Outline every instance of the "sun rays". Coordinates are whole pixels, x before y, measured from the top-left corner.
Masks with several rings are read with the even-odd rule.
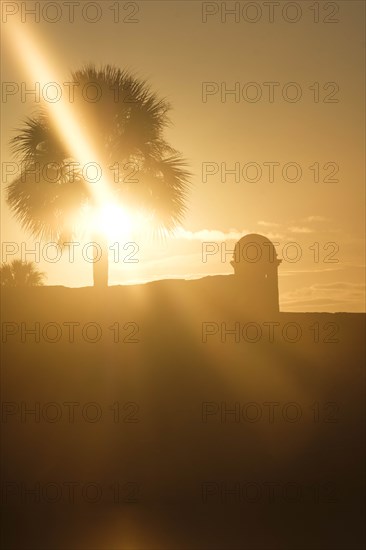
[[[100,177],[94,179],[88,187],[94,202],[98,205],[103,219],[112,201],[110,185],[107,174],[102,172],[103,163],[94,147],[92,142],[85,134],[78,120],[79,116],[70,101],[61,96],[59,100],[54,102],[44,101],[42,106],[46,109],[52,122],[55,126],[64,145],[69,151],[70,155],[82,169],[90,164],[98,166]],[[17,59],[22,69],[32,83],[38,83],[41,89],[49,83],[57,83],[62,81],[51,67],[36,41],[22,25],[13,22],[4,27],[8,33],[8,38],[17,55]]]

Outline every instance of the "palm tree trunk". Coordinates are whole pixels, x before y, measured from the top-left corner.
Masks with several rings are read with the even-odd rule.
[[[94,247],[93,260],[93,281],[94,287],[103,288],[108,286],[108,240],[104,237],[99,234],[94,236],[93,241],[98,245]]]

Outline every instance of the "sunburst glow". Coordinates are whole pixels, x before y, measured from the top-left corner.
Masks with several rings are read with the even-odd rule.
[[[118,205],[110,203],[106,203],[98,209],[95,218],[91,220],[91,224],[96,231],[101,233],[109,240],[118,239],[122,237],[126,238],[130,237],[133,231],[135,221],[133,215],[126,209]]]
[[[144,216],[142,212],[133,212],[127,208],[115,202],[104,202],[100,207],[85,206],[82,211],[77,223],[78,229],[81,233],[90,237],[94,235],[101,235],[111,242],[118,240],[127,242],[126,241],[134,237],[143,235],[148,228],[149,220],[148,215]]]

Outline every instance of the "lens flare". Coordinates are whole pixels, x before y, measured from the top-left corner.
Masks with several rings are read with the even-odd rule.
[[[103,165],[91,140],[86,136],[78,122],[78,114],[70,103],[62,96],[58,102],[46,102],[42,105],[46,108],[72,158],[76,160],[81,167],[85,167],[88,163],[93,162],[101,167]],[[31,81],[39,83],[41,88],[49,83],[62,81],[43,54],[40,46],[23,25],[15,22],[11,22],[5,26],[10,41],[17,55],[17,60]],[[90,185],[90,189],[94,202],[100,205],[110,200],[111,190],[110,181],[103,175],[99,180]]]
[[[134,223],[133,216],[124,208],[118,205],[110,203],[106,203],[98,209],[95,219],[92,220],[91,224],[97,232],[104,234],[107,239],[110,240],[130,237],[134,227]]]

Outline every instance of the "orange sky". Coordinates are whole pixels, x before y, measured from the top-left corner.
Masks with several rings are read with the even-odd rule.
[[[309,7],[313,2],[298,2],[302,13],[298,22],[288,23],[282,13],[292,19],[296,14],[281,1],[271,24],[265,2],[256,2],[262,15],[257,23],[248,23],[240,12],[240,20],[221,12],[221,2],[169,1],[119,2],[121,22],[113,22],[114,12],[109,8],[117,2],[100,2],[101,19],[94,23],[83,20],[80,7],[88,3],[82,1],[71,24],[65,4],[60,1],[60,21],[51,24],[44,19],[55,17],[51,7],[36,23],[33,17],[22,12],[23,2],[3,2],[19,6],[18,15],[8,15],[8,22],[19,21],[63,81],[69,80],[69,71],[89,61],[99,65],[114,64],[148,78],[153,88],[172,103],[172,125],[167,134],[170,142],[188,158],[193,174],[188,215],[179,234],[163,243],[139,240],[138,264],[110,262],[110,284],[116,284],[170,277],[189,277],[232,272],[229,254],[225,263],[217,253],[202,262],[202,241],[214,241],[230,249],[239,236],[247,232],[263,233],[279,243],[277,248],[280,258],[289,242],[297,242],[303,255],[298,262],[283,261],[280,268],[280,301],[283,310],[314,311],[364,311],[363,287],[364,177],[364,2],[337,2],[339,13],[335,15],[320,1],[319,23],[314,23],[314,13]],[[4,200],[4,164],[11,161],[8,143],[13,131],[36,106],[31,99],[17,94],[2,99],[2,242],[32,242],[13,219]],[[91,265],[78,256],[72,265],[65,258],[56,264],[41,261],[39,267],[48,274],[48,283],[70,286],[90,285],[92,280]],[[32,85],[9,40],[4,38],[2,52],[2,82]],[[303,176],[296,182],[287,181],[283,166],[291,162],[300,166]],[[282,93],[291,81],[303,95],[298,102],[284,101]],[[332,96],[339,102],[323,102],[335,86],[322,87],[329,82],[335,83],[340,90]],[[246,87],[252,81],[263,96],[258,102],[249,102],[254,87]],[[335,182],[322,181],[335,165],[339,167]],[[248,162],[263,170],[258,182],[248,181],[255,175]],[[273,102],[269,101],[268,82],[275,82]],[[314,182],[314,165],[318,161],[321,181]],[[223,169],[240,169],[238,176],[227,174],[225,182]],[[270,162],[276,163],[273,181],[268,180]],[[218,11],[202,22],[202,12],[210,9]],[[319,102],[314,101],[314,82],[319,82]],[[338,247],[333,263],[325,262],[327,255]],[[319,243],[319,262],[314,261],[314,243]],[[203,99],[202,86],[215,92]],[[235,88],[240,96],[220,94]],[[203,178],[203,169],[217,172]],[[336,23],[325,23],[324,18],[340,20]],[[286,89],[291,96],[295,88],[290,86]],[[25,2],[29,10],[36,2]],[[225,2],[229,10],[236,2]],[[240,10],[245,9],[246,2],[240,2]],[[248,17],[254,17],[254,11],[247,11]],[[294,177],[290,169],[287,180]],[[137,22],[122,21],[127,17]],[[95,17],[91,8],[88,17]]]

